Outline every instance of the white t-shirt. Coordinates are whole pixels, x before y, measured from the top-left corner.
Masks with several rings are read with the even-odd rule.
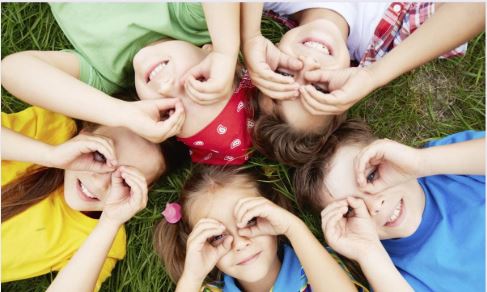
[[[295,2],[266,2],[264,5],[264,10],[271,10],[280,15],[287,16],[306,9],[313,8],[324,8],[332,10],[340,14],[345,19],[349,26],[349,34],[347,44],[351,58],[356,61],[360,61],[372,39],[375,29],[391,2],[309,2],[305,3]]]

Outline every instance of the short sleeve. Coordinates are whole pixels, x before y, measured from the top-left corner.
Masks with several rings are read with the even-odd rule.
[[[79,61],[80,71],[80,75],[79,77],[81,81],[109,95],[111,95],[122,90],[122,88],[116,84],[110,81],[106,78],[90,64],[88,60],[75,50],[62,50],[64,51],[72,53],[76,55]]]
[[[112,258],[108,257],[105,261],[100,272],[98,279],[96,283],[94,291],[99,291],[103,282],[109,277],[111,276],[111,272],[115,266],[117,262],[117,259]]]
[[[69,139],[77,133],[76,124],[74,120],[63,115],[45,110],[38,107],[30,107],[19,112],[8,114],[2,112],[2,126],[29,137],[53,145],[61,144]],[[2,165],[1,180],[2,186],[6,185],[29,170],[34,165],[30,162],[6,161],[2,160],[1,167]]]
[[[429,147],[444,145],[452,144],[471,140],[483,138],[485,137],[485,131],[481,131],[470,130],[466,131],[465,131],[454,134],[426,143],[424,147],[426,148]]]

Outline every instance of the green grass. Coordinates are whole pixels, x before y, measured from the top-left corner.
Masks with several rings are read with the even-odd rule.
[[[379,137],[386,137],[411,145],[418,146],[432,138],[436,138],[467,129],[485,130],[485,41],[483,34],[470,42],[468,52],[465,57],[449,60],[436,60],[402,76],[388,85],[376,91],[353,108],[348,115],[365,119]],[[184,169],[168,176],[152,189],[147,208],[126,224],[128,235],[127,257],[118,263],[111,276],[102,287],[102,291],[172,291],[174,287],[152,250],[151,239],[153,226],[161,217],[160,213],[167,202],[176,198],[188,170]],[[57,50],[72,47],[54,20],[47,4],[2,3],[1,47],[3,57],[15,52],[26,50]],[[263,168],[271,183],[285,196],[294,199],[287,168],[257,155],[250,160],[252,165]],[[56,274],[49,274],[37,278],[2,284],[3,291],[45,291]],[[27,106],[2,89],[2,112],[16,112]],[[263,21],[263,33],[273,41],[278,41],[285,30],[274,22],[267,19]],[[317,220],[304,210],[296,209],[318,237],[322,238]]]

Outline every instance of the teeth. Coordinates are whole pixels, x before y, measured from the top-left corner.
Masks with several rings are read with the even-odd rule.
[[[149,76],[149,81],[151,81],[163,68],[168,63],[164,62],[161,62],[160,64],[155,67],[152,71]]]
[[[396,208],[391,216],[387,222],[387,223],[394,222],[399,216],[401,211],[402,205],[402,200],[399,205]]]
[[[88,197],[94,199],[96,198],[95,195],[94,195],[80,182],[82,192]]]
[[[328,51],[327,47],[322,44],[318,42],[312,41],[307,41],[303,43],[304,46],[318,50],[323,52],[324,53],[329,54],[329,49]]]

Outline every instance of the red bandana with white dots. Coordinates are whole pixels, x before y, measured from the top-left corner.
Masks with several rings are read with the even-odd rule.
[[[254,88],[247,74],[242,79],[239,85],[222,111],[210,124],[193,136],[186,138],[177,138],[190,148],[190,155],[193,162],[217,165],[239,165],[244,163],[249,159],[248,151],[252,145],[250,131],[255,124],[250,115],[249,99],[251,98]]]

